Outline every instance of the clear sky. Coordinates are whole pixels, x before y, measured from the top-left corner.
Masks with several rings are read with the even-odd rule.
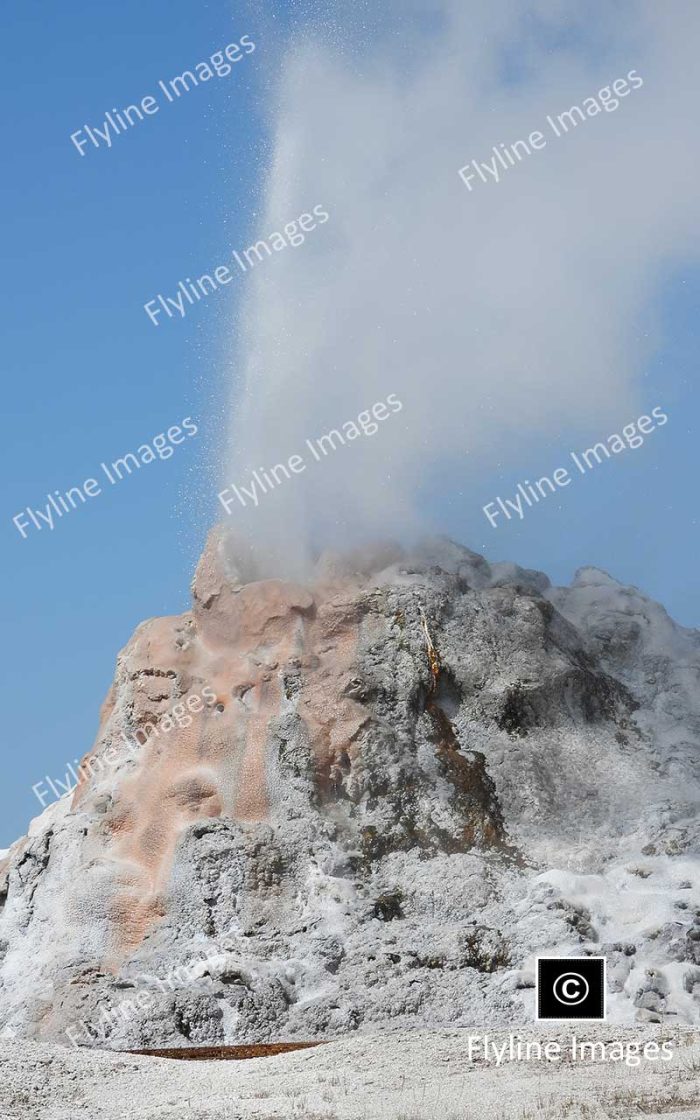
[[[5,562],[4,769],[0,792],[0,848],[22,834],[40,807],[31,787],[47,775],[64,780],[67,763],[90,749],[118,651],[142,619],[188,609],[190,579],[214,511],[242,277],[190,309],[187,315],[154,328],[142,308],[147,299],[176,290],[178,280],[209,271],[251,240],[270,143],[259,96],[276,65],[271,26],[283,37],[289,14],[284,3],[266,5],[266,16],[229,4],[123,0],[118,9],[92,4],[48,5],[29,0],[5,5],[0,20],[5,57],[2,72],[6,106],[3,132],[5,385],[2,539]],[[579,565],[596,564],[658,598],[683,625],[700,625],[697,565],[700,542],[697,519],[698,307],[700,276],[692,267],[660,279],[655,329],[663,341],[645,376],[644,412],[660,404],[670,419],[642,448],[606,465],[536,509],[523,521],[490,528],[480,505],[514,492],[518,481],[552,472],[578,444],[573,433],[562,432],[559,444],[524,448],[519,467],[495,461],[473,476],[467,451],[447,476],[427,480],[426,497],[434,524],[492,559],[507,559],[545,570],[555,582],[568,582]],[[99,477],[100,466],[135,450],[190,416],[199,432],[113,486],[101,475],[102,492],[40,531],[31,523],[24,540],[11,520],[28,506],[45,510],[48,495]],[[214,78],[170,103],[157,86],[245,36],[257,44],[226,76]],[[86,125],[104,127],[105,112],[138,102],[156,94],[160,109],[105,145],[78,153],[69,136]]]

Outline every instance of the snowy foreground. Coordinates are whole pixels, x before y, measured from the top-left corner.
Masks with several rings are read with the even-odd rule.
[[[98,1120],[150,1118],[188,1120],[290,1120],[382,1120],[602,1120],[606,1118],[663,1117],[667,1120],[700,1118],[700,1032],[649,1025],[629,1030],[607,1026],[574,1028],[577,1038],[605,1044],[607,1057],[615,1040],[626,1047],[671,1040],[672,1060],[644,1060],[637,1066],[618,1060],[569,1060],[571,1029],[519,1031],[514,1037],[524,1040],[558,1040],[564,1057],[560,1062],[526,1061],[485,1064],[468,1056],[469,1031],[459,1030],[357,1036],[313,1049],[247,1061],[176,1061],[27,1043],[0,1043],[0,1117],[4,1120]],[[490,1032],[489,1039],[499,1047],[510,1038],[509,1031]]]

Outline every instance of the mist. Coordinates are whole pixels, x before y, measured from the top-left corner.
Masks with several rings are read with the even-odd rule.
[[[580,5],[559,0],[528,5],[508,0],[495,4],[441,2],[380,4],[378,14],[396,33],[379,35],[360,13],[309,23],[287,46],[268,104],[273,147],[252,243],[320,205],[330,218],[294,246],[261,262],[246,277],[231,368],[232,392],[230,435],[222,486],[247,482],[252,471],[304,454],[306,468],[245,507],[239,501],[223,521],[251,540],[271,571],[299,574],[316,550],[441,529],[426,482],[439,476],[443,489],[497,461],[506,462],[523,440],[547,441],[563,431],[610,425],[641,410],[645,372],[660,340],[655,316],[661,289],[674,270],[697,257],[700,210],[692,142],[699,109],[695,58],[700,9],[688,1],[665,8],[650,2]],[[468,190],[457,169],[548,126],[547,122],[634,70],[643,86],[558,138],[549,130],[546,147],[501,173],[499,182],[474,179]],[[307,445],[391,395],[402,401],[402,410],[316,462]]]

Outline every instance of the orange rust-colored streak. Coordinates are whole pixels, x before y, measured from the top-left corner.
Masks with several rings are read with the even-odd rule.
[[[425,613],[422,607],[419,607],[422,627],[424,633],[426,644],[426,650],[431,671],[432,680],[431,693],[436,690],[439,678],[441,667],[439,655],[430,634]]]
[[[275,772],[270,757],[272,728],[287,704],[282,681],[290,661],[300,670],[302,685],[296,708],[306,725],[316,763],[318,787],[330,796],[357,753],[356,742],[369,718],[367,709],[345,692],[355,674],[361,627],[370,631],[375,622],[348,581],[316,588],[313,596],[305,589],[276,579],[236,586],[225,580],[211,555],[202,563],[193,616],[154,620],[139,627],[123,657],[126,676],[120,705],[110,696],[98,751],[108,742],[119,744],[121,731],[150,728],[145,744],[134,752],[121,748],[137,764],[87,780],[75,794],[89,810],[89,798],[108,792],[112,800],[96,831],[99,858],[112,864],[114,887],[112,907],[113,939],[108,968],[128,956],[167,909],[169,884],[175,852],[184,830],[197,820],[225,816],[246,824],[268,819],[275,801],[267,776]],[[187,707],[187,699],[201,694],[204,683],[214,690],[217,700],[194,712]],[[192,718],[187,726],[163,726],[176,703]],[[124,729],[118,721],[126,700],[130,727]]]
[[[109,857],[114,861],[116,874],[125,873],[111,909],[115,927],[114,959],[131,952],[163,911],[175,850],[184,829],[197,820],[225,815],[247,823],[268,818],[270,807],[267,756],[271,722],[279,715],[283,695],[277,667],[299,653],[301,617],[314,603],[308,592],[277,580],[247,585],[236,594],[228,588],[226,604],[215,623],[200,608],[198,631],[190,630],[185,650],[177,647],[174,639],[182,620],[160,620],[141,628],[133,660],[137,670],[142,663],[152,672],[136,677],[135,725],[147,720],[156,728],[136,757],[139,764],[113,791],[113,806],[105,822],[105,834],[111,838]],[[191,715],[191,725],[162,731],[164,719],[174,702],[162,698],[172,682],[189,687],[184,697],[177,692],[177,703],[186,704],[188,694],[200,694],[203,682],[216,692],[216,702]],[[152,671],[159,666],[172,670],[170,678]]]

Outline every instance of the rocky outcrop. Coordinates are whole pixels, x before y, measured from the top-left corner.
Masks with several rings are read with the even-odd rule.
[[[119,1048],[331,1036],[381,1023],[399,1027],[523,1023],[532,1021],[534,957],[539,953],[604,953],[610,960],[610,1018],[697,1021],[700,1011],[698,825],[699,635],[675,626],[661,608],[600,572],[584,569],[568,589],[552,589],[543,575],[495,564],[447,541],[432,541],[407,554],[389,545],[350,557],[323,556],[308,587],[272,579],[260,580],[226,535],[215,532],[194,577],[192,612],[142,624],[120,656],[94,748],[81,767],[83,779],[75,793],[46,810],[0,864],[0,1026],[20,1035]]]

